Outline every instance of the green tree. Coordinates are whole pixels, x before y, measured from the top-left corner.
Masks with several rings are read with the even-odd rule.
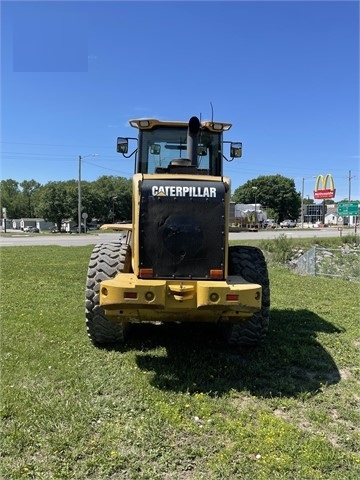
[[[42,185],[34,180],[25,180],[19,184],[16,180],[9,179],[0,181],[1,207],[7,207],[7,218],[16,218],[37,216],[53,222],[60,228],[62,221],[70,219],[78,223],[78,184],[77,180],[50,182]],[[81,181],[81,199],[82,213],[86,212],[88,216],[88,221],[95,218],[102,222],[111,222],[131,219],[132,207],[132,180],[121,177],[111,176],[103,176],[92,182]]]
[[[49,182],[39,189],[37,197],[38,201],[35,210],[35,215],[43,218],[47,221],[51,221],[55,223],[60,231],[63,220],[71,218],[73,211],[72,203],[73,199],[71,195],[69,195],[69,184],[76,182],[74,181],[64,182],[59,181],[55,182]]]
[[[21,194],[22,198],[22,217],[32,218],[34,216],[36,197],[36,192],[41,188],[41,184],[36,181],[32,179],[33,180],[25,180],[19,184],[22,190]]]
[[[107,176],[101,176],[96,181],[91,183],[88,202],[89,204],[89,210],[92,209],[92,216],[106,223],[111,222],[131,219],[132,205],[132,181],[123,177]]]
[[[273,211],[275,220],[279,222],[286,218],[295,219],[299,217],[301,205],[301,195],[296,190],[294,180],[277,174],[270,176],[259,176],[258,178],[250,180],[235,190],[233,195],[232,200],[238,203],[254,203],[256,194],[256,203],[260,203],[264,207]]]
[[[22,217],[22,210],[21,193],[19,187],[19,183],[12,179],[1,180],[0,185],[0,196],[1,212],[3,207],[7,209],[7,219],[18,218]]]

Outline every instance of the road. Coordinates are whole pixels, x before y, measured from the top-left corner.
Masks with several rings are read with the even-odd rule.
[[[340,232],[335,228],[313,228],[303,229],[293,228],[289,229],[287,228],[281,229],[280,228],[273,230],[260,230],[257,232],[251,232],[229,233],[229,240],[260,239],[275,239],[281,235],[285,235],[289,238],[314,238],[318,237],[320,238],[335,237],[340,236]],[[344,229],[342,232],[343,236],[349,233],[354,233],[354,228],[350,229]]]
[[[0,246],[21,246],[44,245],[77,246],[91,245],[119,240],[119,233],[78,234],[48,234],[44,235],[40,234],[29,234],[13,231],[9,231],[0,235]],[[303,230],[297,229],[291,229],[261,230],[257,232],[232,232],[228,235],[230,240],[274,239],[281,235],[285,235],[290,238],[316,238],[335,237],[341,234],[336,228],[312,228]],[[349,229],[345,228],[342,234],[354,233],[354,229]]]
[[[9,232],[0,236],[0,246],[19,246],[48,245],[71,246],[76,246],[93,245],[99,243],[104,243],[114,241],[119,239],[120,233],[78,234],[29,234],[17,232],[18,233]]]

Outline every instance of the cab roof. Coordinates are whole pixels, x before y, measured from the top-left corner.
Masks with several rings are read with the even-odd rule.
[[[180,121],[165,121],[156,119],[148,118],[143,118],[141,119],[135,119],[129,120],[129,123],[132,127],[137,128],[140,130],[150,130],[155,127],[163,126],[166,127],[188,127],[188,122]],[[216,132],[228,131],[232,127],[231,123],[220,122],[208,121],[200,122],[201,128],[205,128],[211,131]]]

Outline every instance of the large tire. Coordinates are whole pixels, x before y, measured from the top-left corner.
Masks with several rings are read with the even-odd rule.
[[[239,346],[245,345],[252,346],[258,345],[265,339],[269,324],[270,302],[270,290],[267,266],[262,251],[256,247],[242,246],[231,246],[229,249],[229,275],[241,275],[248,282],[260,284],[262,287],[262,303],[260,312],[253,315],[249,320],[238,323],[226,325],[226,339],[229,344]]]
[[[104,314],[104,310],[99,304],[99,294],[100,284],[102,281],[114,278],[117,274],[123,272],[127,273],[131,271],[131,251],[129,245],[118,243],[110,243],[106,244],[100,244],[95,246],[91,255],[87,274],[85,308],[87,333],[92,342],[96,346],[107,346],[124,342],[124,336],[128,325],[126,322],[122,323],[116,323],[109,321]]]

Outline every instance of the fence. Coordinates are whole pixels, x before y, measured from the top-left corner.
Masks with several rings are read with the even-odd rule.
[[[334,249],[314,247],[297,259],[295,270],[299,273],[318,276],[327,276],[360,281],[360,249],[346,245],[340,248]]]

